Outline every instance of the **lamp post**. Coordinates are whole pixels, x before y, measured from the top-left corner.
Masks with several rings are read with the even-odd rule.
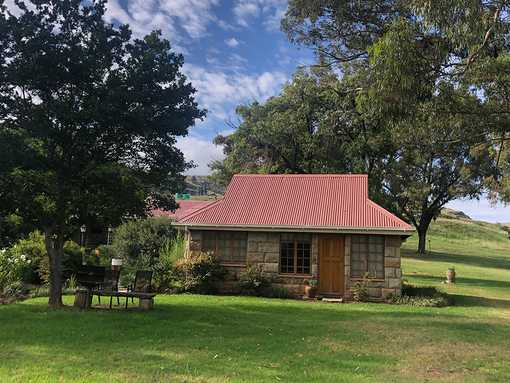
[[[85,246],[84,245],[84,238],[86,231],[86,227],[87,226],[83,225],[80,227],[81,237],[80,244],[82,248]],[[85,265],[85,254],[84,250],[82,249],[82,265]]]
[[[108,226],[107,231],[107,245],[110,245],[111,234],[113,230],[111,226]]]

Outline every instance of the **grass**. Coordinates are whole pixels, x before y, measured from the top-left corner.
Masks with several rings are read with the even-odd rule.
[[[433,252],[426,256],[415,256],[412,250],[416,244],[412,238],[405,245],[403,265],[405,277],[413,283],[435,285],[456,295],[459,305],[446,308],[421,308],[380,304],[330,304],[244,297],[220,297],[191,295],[157,296],[155,310],[147,313],[120,310],[79,312],[70,309],[54,311],[46,309],[46,299],[39,298],[0,308],[0,382],[298,382],[508,382],[510,378],[510,350],[508,346],[510,335],[510,272],[509,268],[510,241],[494,227],[468,223],[440,220],[433,225],[430,238]],[[447,268],[452,266],[457,270],[459,283],[454,286],[442,284]],[[72,297],[66,297],[66,302],[71,305]]]

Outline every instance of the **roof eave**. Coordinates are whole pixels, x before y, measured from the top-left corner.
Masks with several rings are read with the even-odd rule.
[[[180,227],[207,230],[228,230],[254,231],[279,232],[277,231],[295,232],[329,233],[350,234],[370,234],[391,235],[408,236],[412,235],[415,231],[414,229],[391,228],[379,227],[342,227],[320,226],[308,226],[264,225],[240,225],[232,224],[226,225],[194,223],[177,222],[173,225]]]

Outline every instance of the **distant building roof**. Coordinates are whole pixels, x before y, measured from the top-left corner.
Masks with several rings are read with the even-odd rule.
[[[168,211],[157,209],[151,211],[152,215],[156,217],[167,217],[172,218],[177,220],[190,214],[204,207],[209,205],[215,201],[188,200],[177,200],[178,207],[175,212]]]
[[[183,226],[214,227],[226,229],[243,228],[247,230],[253,229],[340,232],[374,232],[402,234],[413,232],[413,227],[370,200],[368,196],[368,175],[325,174],[315,175],[234,175],[223,198],[180,218],[178,224]]]

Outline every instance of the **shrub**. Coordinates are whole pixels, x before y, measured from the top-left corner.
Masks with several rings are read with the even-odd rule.
[[[111,248],[116,257],[123,258],[126,269],[144,269],[154,267],[161,250],[167,241],[175,237],[176,232],[172,225],[172,219],[161,217],[159,218],[151,218],[129,221],[121,225],[114,230]]]
[[[271,282],[263,273],[260,267],[256,266],[248,265],[244,272],[241,273],[239,277],[239,287],[241,294],[257,296],[268,296],[270,291],[271,286]]]
[[[394,295],[389,297],[389,302],[393,304],[400,304],[421,307],[443,307],[451,305],[453,302],[450,296],[434,287],[428,286],[415,286],[404,281],[402,288],[402,295],[398,296]]]
[[[31,261],[26,255],[13,252],[7,249],[0,249],[0,292],[11,285],[19,283],[23,284],[23,275],[26,269],[30,267]]]
[[[221,266],[216,258],[210,254],[201,252],[199,253],[190,254],[176,262],[175,268],[177,279],[180,289],[185,292],[189,292],[205,294],[211,294],[217,292],[219,283],[224,280],[227,271]]]
[[[11,247],[10,252],[20,258],[23,254],[30,262],[23,270],[22,280],[27,283],[37,284],[42,282],[42,276],[40,272],[41,262],[46,258],[47,254],[44,241],[44,236],[38,231],[34,231],[25,238],[19,240]]]
[[[66,241],[64,245],[64,252],[62,262],[62,274],[64,280],[76,274],[82,263],[84,255],[84,249],[76,243],[72,241]],[[44,254],[38,265],[38,273],[43,284],[47,284],[49,280],[49,260],[45,247],[44,250]],[[42,244],[44,245],[44,239],[41,235]]]
[[[2,294],[5,298],[6,297],[17,299],[21,299],[25,297],[28,292],[28,290],[24,284],[21,280],[19,280],[6,285],[3,289]]]
[[[352,288],[353,298],[354,301],[359,302],[365,302],[369,300],[368,287],[369,280],[368,279],[368,273],[366,273],[363,278],[362,280],[356,282]]]
[[[183,235],[178,234],[175,238],[168,240],[162,248],[161,248],[159,257],[154,267],[154,271],[153,284],[155,289],[160,292],[167,292],[175,288],[178,277],[176,274],[175,267],[178,261],[184,257],[186,243]]]

